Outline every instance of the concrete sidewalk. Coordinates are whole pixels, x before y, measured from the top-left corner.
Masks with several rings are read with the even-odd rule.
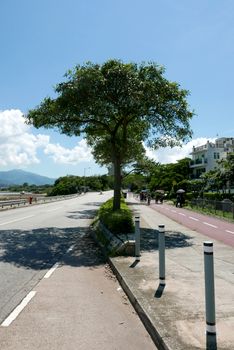
[[[109,267],[104,261],[100,250],[93,241],[89,234],[82,236],[74,247],[63,258],[55,270],[51,269],[45,278],[40,281],[31,292],[34,296],[19,315],[12,322],[9,326],[2,324],[0,328],[0,350],[118,350],[155,349],[155,345],[136,314],[133,308]]]
[[[209,349],[230,350],[234,348],[234,249],[214,240],[215,287],[216,303],[216,319],[217,337],[207,338],[206,333],[205,309],[204,265],[203,242],[211,239],[196,232],[186,228],[157,212],[149,207],[130,198],[129,203],[136,213],[140,214],[141,220],[141,259],[137,265],[133,257],[119,257],[111,258],[110,262],[124,289],[132,302],[153,339],[160,349],[181,350]],[[160,289],[158,280],[159,274],[157,230],[159,224],[164,224],[166,231],[166,285],[164,290]]]

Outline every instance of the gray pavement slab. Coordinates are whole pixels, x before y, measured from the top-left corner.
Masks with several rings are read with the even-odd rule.
[[[88,234],[81,237],[72,250],[67,253],[51,276],[47,279],[43,278],[33,290],[37,293],[26,307],[8,327],[0,326],[0,350],[80,350],[93,349],[98,350],[155,349],[155,345],[145,329],[129,301],[109,267],[103,260],[101,253]]]
[[[214,244],[215,286],[216,304],[216,315],[217,337],[206,337],[205,306],[204,265],[203,242],[209,240],[206,236],[186,228],[145,205],[142,205],[130,199],[133,210],[141,215],[141,258],[139,263],[135,265],[133,257],[119,257],[111,258],[110,261],[130,299],[142,317],[142,319],[158,346],[163,349],[180,350],[211,349],[230,350],[234,348],[234,249],[220,242],[212,240]],[[159,274],[157,229],[159,224],[164,224],[166,231],[166,285],[163,290],[159,286]]]

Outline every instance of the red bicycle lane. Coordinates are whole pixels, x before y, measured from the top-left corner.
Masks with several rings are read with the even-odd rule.
[[[178,208],[168,204],[165,203],[161,204],[151,204],[150,207],[155,210],[175,221],[190,229],[194,230],[207,236],[222,242],[230,246],[234,247],[234,224],[215,217],[210,216],[202,214],[183,208]]]

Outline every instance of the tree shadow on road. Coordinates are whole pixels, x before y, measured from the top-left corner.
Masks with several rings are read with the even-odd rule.
[[[95,206],[99,208],[103,203],[104,202],[87,202],[89,203],[84,203],[85,206]]]
[[[27,269],[39,270],[48,269],[56,262],[58,262],[72,266],[90,266],[94,267],[104,263],[104,259],[100,250],[90,235],[90,231],[89,228],[78,227],[62,228],[51,227],[47,228],[36,229],[28,231],[24,230],[0,230],[0,262],[12,264],[18,267],[23,267]],[[75,246],[71,251],[67,252],[71,246]]]
[[[73,219],[90,219],[94,218],[97,212],[97,210],[93,209],[89,210],[81,210],[73,211],[69,212],[69,215],[67,215],[68,218]]]
[[[165,234],[165,247],[168,249],[179,248],[183,248],[188,247],[194,245],[191,241],[192,237],[184,234],[180,232],[172,231],[166,231]],[[155,230],[147,228],[141,228],[141,250],[148,251],[158,250],[158,230]]]

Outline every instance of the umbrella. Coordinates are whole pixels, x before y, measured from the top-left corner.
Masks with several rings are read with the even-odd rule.
[[[181,193],[185,193],[185,190],[181,189],[180,189],[179,190],[178,189],[176,193],[178,194]]]

